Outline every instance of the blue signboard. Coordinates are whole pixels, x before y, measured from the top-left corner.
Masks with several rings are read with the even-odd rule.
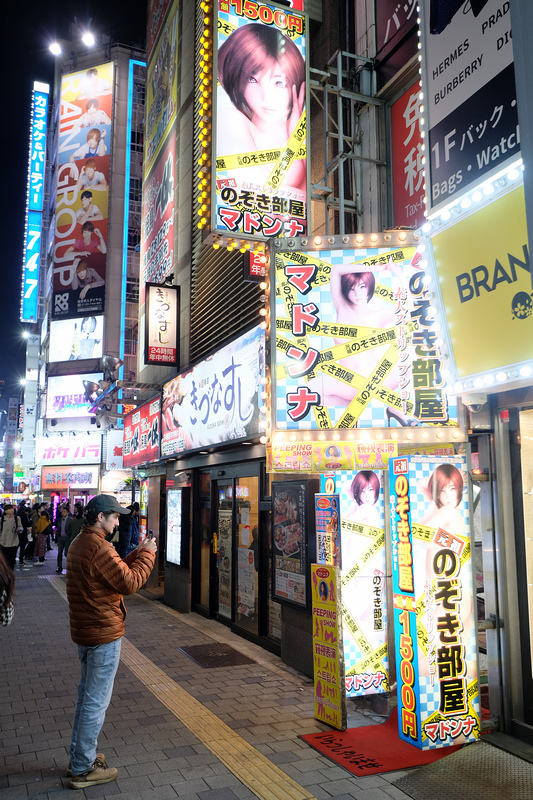
[[[36,322],[38,311],[38,293],[40,258],[42,225],[42,213],[35,211],[28,212],[25,234],[21,315],[21,321]]]
[[[46,160],[46,144],[48,105],[49,97],[48,92],[43,90],[47,85],[37,84],[41,87],[40,91],[34,88],[33,95],[31,129],[28,198],[28,209],[38,211],[43,211],[45,170]]]

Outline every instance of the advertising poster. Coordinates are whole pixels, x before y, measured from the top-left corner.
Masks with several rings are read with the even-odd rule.
[[[217,563],[218,585],[218,613],[221,615],[231,619],[232,593],[232,511],[228,509],[218,509],[218,516],[217,539]]]
[[[421,134],[420,122],[422,102],[419,97],[421,84],[417,82],[400,97],[391,107],[391,136],[393,175],[394,220],[395,226],[402,226],[418,228],[425,223],[425,183],[423,142]]]
[[[219,0],[217,39],[218,82],[216,88],[216,137],[213,184],[215,191],[213,229],[236,235],[243,234],[254,237],[298,236],[307,232],[306,37],[305,18],[296,12],[253,0],[245,3]]]
[[[370,470],[336,472],[333,478],[335,490],[340,500],[342,564],[341,581],[346,696],[351,697],[389,692],[389,676],[387,638],[387,615],[383,484],[382,473]],[[322,486],[331,485],[331,479],[322,478]]]
[[[146,131],[144,161],[144,176],[149,174],[162,148],[163,141],[174,124],[176,117],[178,20],[179,0],[174,0],[166,18],[160,29],[159,36],[149,56],[147,71],[145,116],[146,120]]]
[[[108,198],[113,136],[113,98],[114,64],[110,62],[89,69],[64,75],[61,81],[61,89],[56,196],[56,222],[54,244],[53,294],[52,317],[56,319],[100,314],[104,313],[107,248]]]
[[[182,517],[182,489],[167,489],[167,531],[166,560],[177,565],[181,564]]]
[[[107,441],[107,447],[106,468],[109,470],[121,470],[124,468],[123,461],[123,445],[124,433],[123,429],[108,429],[106,433]]]
[[[90,374],[55,376],[49,377],[47,384],[46,407],[46,418],[52,418],[85,417],[90,418],[90,404],[85,398],[85,392],[83,381],[97,382],[102,379],[102,373],[88,373]]]
[[[294,481],[288,482],[274,482],[271,487],[273,510],[273,545],[272,549],[274,557],[273,570],[273,600],[282,601],[305,608],[308,600],[307,591],[307,517],[307,484]]]
[[[340,499],[338,495],[320,494],[315,494],[315,519],[317,543],[317,563],[323,565],[341,567],[341,525],[339,512],[340,508]]]
[[[180,291],[178,286],[163,286],[151,283],[145,285],[146,297],[145,326],[145,344],[144,363],[165,366],[172,366],[177,368],[179,360],[179,318]]]
[[[257,326],[200,363],[163,385],[163,391],[161,455],[165,457],[223,442],[262,435],[261,423],[265,418],[260,409],[263,405],[261,397],[263,386],[261,382],[265,369],[265,337],[263,328]]]
[[[390,458],[397,455],[398,444],[394,441],[385,440],[370,442],[338,441],[333,444],[329,442],[292,441],[288,442],[275,441],[270,445],[269,472],[292,472],[296,471],[309,472],[329,472],[343,469],[348,470],[361,469],[366,467],[374,469],[386,469]]]
[[[390,474],[395,645],[397,670],[399,735],[404,741],[424,750],[472,742],[480,736],[480,706],[478,690],[476,628],[474,614],[474,592],[470,540],[466,456],[447,457],[402,456],[391,461]]]
[[[275,427],[279,430],[378,428],[406,426],[457,426],[457,411],[454,399],[448,398],[443,370],[443,342],[438,333],[440,326],[434,300],[430,301],[428,263],[414,246],[307,252],[276,253],[274,266],[276,291],[274,324],[276,332],[274,373],[276,386],[274,395]]]
[[[40,437],[36,441],[36,463],[47,467],[62,465],[80,465],[100,463],[102,452],[102,434],[89,434],[79,433],[75,435],[65,434],[61,436],[48,436],[44,438]]]
[[[313,649],[315,708],[315,718],[339,730],[345,730],[347,726],[346,696],[343,690],[343,667],[342,654],[339,650],[341,627],[341,612],[338,593],[339,571],[331,566],[311,564],[312,615],[313,621]]]
[[[100,470],[99,465],[80,467],[74,464],[73,466],[45,467],[41,468],[41,491],[65,491],[71,489],[96,489],[98,485]]]
[[[497,0],[424,0],[420,3],[422,42],[422,74],[428,135],[426,149],[428,172],[428,211],[436,211],[520,157],[520,138],[518,124],[509,3]]]
[[[143,184],[143,200],[141,230],[141,304],[144,299],[144,284],[151,282],[159,283],[172,271],[174,239],[174,199],[175,177],[175,131],[173,127],[161,148],[160,154],[150,175],[145,177]]]
[[[123,464],[125,468],[130,468],[159,459],[160,429],[159,417],[160,407],[160,398],[156,397],[125,416],[124,423]]]
[[[103,351],[104,315],[100,316],[90,316],[79,319],[58,320],[50,323],[49,361],[54,362],[95,358],[101,358]]]
[[[435,236],[431,241],[449,326],[458,378],[488,370],[496,369],[531,358],[533,335],[533,302],[531,292],[530,261],[523,187],[519,187]],[[472,343],[479,337],[482,330],[483,347],[473,347]]]

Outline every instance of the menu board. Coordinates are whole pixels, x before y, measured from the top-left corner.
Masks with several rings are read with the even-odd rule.
[[[167,489],[167,532],[166,555],[166,560],[179,566],[183,565],[182,552],[183,512],[183,489]]]
[[[272,549],[274,561],[273,568],[273,600],[305,608],[309,606],[309,577],[307,545],[307,536],[310,523],[309,517],[308,496],[309,487],[307,481],[285,481],[272,483],[273,524],[273,538]]]

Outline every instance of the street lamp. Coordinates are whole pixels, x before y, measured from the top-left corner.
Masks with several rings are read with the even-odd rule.
[[[56,40],[49,45],[49,50],[54,56],[58,56],[61,55],[62,51],[61,45]]]
[[[95,39],[94,35],[90,32],[87,32],[83,34],[82,38],[82,42],[88,47],[92,47],[95,43]]]

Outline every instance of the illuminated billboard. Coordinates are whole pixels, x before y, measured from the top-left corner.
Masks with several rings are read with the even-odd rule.
[[[158,364],[156,365],[179,367],[179,312],[180,294],[179,287],[173,286],[165,286],[151,283],[146,285],[145,336],[144,364]]]
[[[56,491],[65,491],[71,489],[96,489],[98,486],[100,471],[99,465],[77,467],[77,465],[63,467],[43,467],[41,471],[41,490]]]
[[[351,237],[375,246],[329,250],[276,250],[272,259],[273,313],[273,427],[280,431],[337,430],[345,436],[348,429],[383,428],[458,427],[456,402],[448,397],[445,368],[444,317],[434,299],[430,299],[428,263],[413,238],[403,231],[395,242],[405,239],[405,246],[394,244],[390,234]]]
[[[480,703],[478,689],[475,601],[469,521],[468,475],[465,456],[438,457],[402,456],[391,461],[389,474],[392,534],[393,601],[398,697],[398,722],[400,739],[424,750],[476,741],[480,734]]]
[[[48,467],[73,464],[80,465],[100,463],[102,452],[102,434],[85,434],[80,432],[75,435],[50,435],[44,438],[40,437],[36,444],[36,463]]]
[[[477,184],[498,172],[520,157],[520,138],[518,124],[509,3],[498,0],[473,0],[469,3],[422,0],[420,6],[422,45],[422,76],[427,136],[426,140],[428,213],[441,210]]]
[[[114,66],[112,62],[62,76],[59,127],[54,254],[52,318],[56,319],[100,314],[104,313],[107,250],[108,198],[113,136],[113,94]]]
[[[418,81],[391,105],[391,132],[394,216],[395,227],[421,227],[425,220],[425,183],[423,143],[420,127],[420,122],[422,102],[420,98],[420,85]]]
[[[174,0],[148,59],[146,90],[146,104],[145,109],[146,129],[144,171],[145,176],[149,174],[161,150],[163,142],[174,124],[176,117],[177,75],[178,14],[180,1]]]
[[[213,181],[214,195],[212,229],[236,236],[243,235],[255,238],[284,236],[291,237],[306,233],[307,226],[306,41],[305,18],[298,12],[251,0],[247,2],[219,2],[217,36],[218,85],[216,91],[216,138]]]
[[[123,464],[126,469],[141,464],[157,460],[159,456],[160,434],[159,414],[160,410],[160,397],[158,396],[125,416],[124,421],[123,456]]]
[[[260,436],[263,432],[264,416],[260,409],[263,404],[261,397],[265,367],[265,337],[263,329],[258,326],[221,349],[208,358],[164,384],[161,424],[161,456],[166,457],[225,442]]]
[[[21,321],[36,322],[38,317],[38,293],[42,228],[42,215],[44,199],[49,93],[49,85],[35,81],[32,96],[32,108],[30,128],[30,146],[28,172],[27,209],[24,243],[24,252],[22,278]]]
[[[49,362],[54,362],[95,358],[101,358],[103,351],[104,316],[90,316],[79,319],[52,321],[50,325]]]
[[[85,393],[83,381],[97,382],[102,379],[102,373],[88,373],[90,374],[54,376],[48,378],[47,387],[46,410],[46,419],[56,418],[89,417],[90,404],[85,399]]]

